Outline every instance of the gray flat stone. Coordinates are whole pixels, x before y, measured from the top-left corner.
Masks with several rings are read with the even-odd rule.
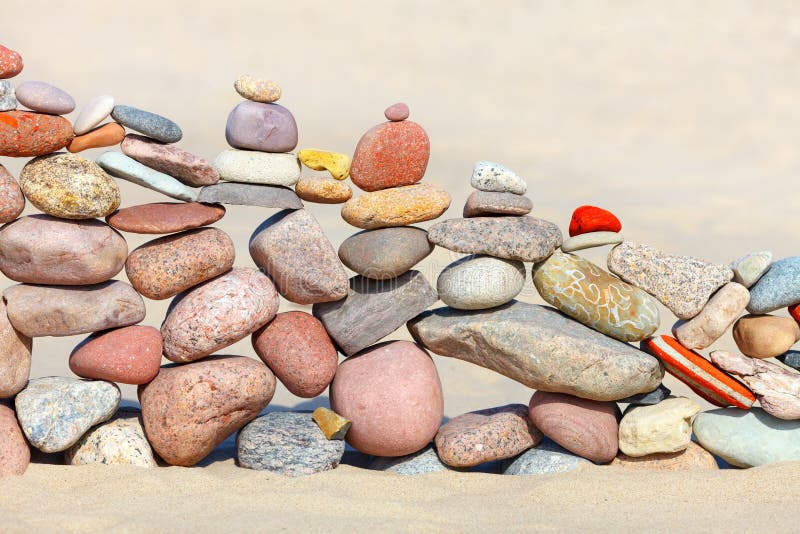
[[[433,445],[429,445],[416,453],[404,456],[391,458],[381,457],[373,457],[368,465],[368,469],[395,473],[399,475],[416,475],[436,472],[448,470],[461,471],[465,471],[465,469],[457,468],[453,468],[441,462]]]
[[[228,182],[224,182],[201,188],[198,197],[198,202],[237,205],[243,205],[282,209],[303,209],[303,203],[293,190],[282,187],[265,185]]]
[[[102,154],[96,161],[98,165],[111,175],[153,190],[176,199],[192,202],[198,200],[198,190],[187,186],[173,177],[150,168],[119,152],[110,151]]]
[[[175,143],[181,140],[182,136],[182,132],[179,126],[174,122],[160,115],[142,110],[134,107],[122,105],[115,105],[112,110],[111,115],[113,119],[128,128],[139,132],[158,141],[165,143]]]
[[[781,259],[773,263],[769,269],[750,289],[750,300],[747,309],[751,314],[765,314],[789,306],[800,303],[800,256]]]
[[[504,462],[502,472],[506,475],[538,475],[559,473],[571,471],[592,464],[587,460],[575,455],[546,438],[538,447],[530,449],[516,458]]]
[[[383,281],[357,276],[350,279],[348,296],[340,301],[314,304],[312,314],[321,321],[328,332],[345,354],[349,356],[373,344],[401,327],[405,322],[419,314],[437,301],[436,292],[421,273],[414,270],[410,270],[397,278]]]
[[[311,412],[271,412],[258,417],[244,427],[237,436],[237,463],[242,467],[258,470],[269,471],[293,477],[313,474],[333,469],[339,465],[345,450],[345,443],[341,440],[328,440],[311,417]]]

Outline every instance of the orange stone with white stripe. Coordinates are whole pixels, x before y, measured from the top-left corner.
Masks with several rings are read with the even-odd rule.
[[[755,396],[749,389],[704,358],[699,354],[682,346],[675,338],[665,335],[655,337],[642,341],[641,348],[657,357],[661,361],[668,372],[686,384],[696,393],[709,402],[721,407],[732,406],[742,409],[749,409],[755,401]]]

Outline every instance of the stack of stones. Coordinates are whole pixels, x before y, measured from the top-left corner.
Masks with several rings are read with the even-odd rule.
[[[532,216],[524,179],[500,163],[477,162],[463,218],[434,223],[428,232],[413,225],[438,218],[451,204],[448,192],[422,181],[431,152],[428,136],[402,103],[386,109],[387,121],[366,131],[352,155],[309,148],[292,153],[299,141],[294,117],[276,102],[282,93],[276,82],[242,76],[234,86],[245,99],[229,115],[225,136],[231,146],[211,163],[176,146],[182,131],[172,120],[98,96],[86,105],[73,125],[65,117],[76,105],[66,92],[41,82],[9,83],[24,66],[20,54],[0,46],[0,156],[31,157],[17,180],[0,166],[0,272],[18,284],[4,290],[0,320],[0,476],[25,472],[32,448],[60,455],[67,464],[196,465],[235,433],[237,465],[295,476],[336,468],[344,456],[345,441],[368,458],[369,467],[403,474],[475,468],[513,474],[553,473],[595,464],[670,470],[717,468],[717,459],[746,468],[800,457],[800,352],[790,350],[800,337],[800,257],[772,261],[770,252],[757,252],[722,266],[622,239],[620,219],[602,207],[580,206],[573,214],[566,242],[556,224]],[[483,366],[535,390],[527,404],[509,404],[460,415],[442,425],[444,393],[430,352]],[[280,210],[255,228],[248,247],[256,268],[236,267],[232,238],[212,224],[224,218],[227,203]],[[87,335],[68,356],[73,377],[29,378],[33,337]],[[363,230],[335,249],[304,202],[341,203],[343,220]],[[279,383],[297,397],[314,398],[329,390],[330,406],[313,411],[264,412]],[[123,207],[115,176],[181,201]],[[465,256],[442,270],[435,290],[415,267],[438,246]],[[662,383],[665,370],[720,409],[704,412],[694,399],[673,396]],[[159,329],[144,325],[145,299],[173,299]],[[544,306],[514,300],[524,288],[528,268]],[[225,353],[224,349],[249,336],[258,359]],[[137,384],[139,405],[121,407],[119,384]],[[703,356],[730,328],[740,354],[715,349]],[[122,149],[89,161],[76,152],[118,143]],[[603,268],[576,253],[611,245]],[[158,236],[130,253],[123,232]],[[678,318],[670,335],[658,334],[663,306]],[[383,340],[405,325],[415,341]],[[278,312],[280,298],[308,309]],[[20,217],[27,201],[42,213]],[[301,178],[301,165],[324,174]],[[347,177],[364,192],[354,198]],[[128,283],[114,279],[124,268]],[[439,298],[446,306],[428,310]]]

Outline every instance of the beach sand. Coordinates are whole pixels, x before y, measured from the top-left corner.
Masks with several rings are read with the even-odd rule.
[[[211,158],[226,147],[224,129],[228,112],[240,99],[231,86],[238,75],[248,73],[280,80],[284,93],[281,103],[293,111],[299,125],[300,145],[351,153],[363,132],[383,120],[384,107],[403,100],[430,135],[432,152],[425,180],[449,189],[454,199],[444,218],[460,217],[473,163],[481,158],[502,162],[527,178],[535,215],[558,223],[565,232],[573,208],[588,203],[611,209],[621,218],[626,238],[723,264],[754,250],[770,249],[778,258],[800,253],[796,223],[800,76],[800,6],[792,2],[679,2],[666,6],[637,2],[272,2],[138,2],[119,6],[95,0],[69,3],[4,0],[2,43],[23,53],[26,68],[16,81],[45,80],[70,91],[80,105],[97,94],[168,116],[184,127],[183,147]],[[534,478],[452,473],[404,478],[344,466],[331,473],[293,480],[236,468],[229,458],[204,468],[141,470],[135,468],[32,466],[24,477],[0,481],[0,530],[324,530],[725,530],[795,530],[800,515],[795,504],[800,464],[713,473],[664,473],[595,468],[578,473]],[[512,402],[527,403],[532,391],[501,376],[457,360],[434,357],[444,386],[446,416]],[[32,376],[69,375],[67,356],[82,337],[35,339]],[[246,247],[251,231],[272,211],[233,206],[218,225],[235,240],[238,266],[253,266]],[[309,205],[336,247],[351,233],[335,206]],[[418,267],[433,284],[440,270],[460,255],[438,250]],[[167,200],[154,193],[123,182],[123,206]],[[327,398],[300,400],[279,386],[272,407],[327,405]],[[159,327],[169,301],[147,301],[147,324]],[[223,352],[254,356],[248,339]],[[529,281],[520,300],[541,302]],[[662,332],[667,333],[675,318],[662,308]],[[25,161],[2,160],[16,177]],[[603,266],[606,249],[584,254]],[[669,376],[664,383],[682,395],[688,391]],[[131,250],[149,238],[127,234]],[[714,348],[735,348],[729,333]],[[135,399],[135,389],[123,386],[125,398]],[[409,339],[403,328],[388,339]],[[299,308],[283,301],[281,311]]]

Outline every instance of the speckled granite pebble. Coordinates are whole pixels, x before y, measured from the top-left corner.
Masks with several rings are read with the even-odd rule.
[[[342,207],[341,214],[343,219],[348,223],[359,228],[370,229],[404,226],[435,219],[442,215],[450,205],[451,198],[448,192],[441,188],[427,183],[397,187],[366,193],[347,201]]]
[[[463,471],[464,469],[458,468],[454,468],[445,464],[440,460],[435,448],[431,445],[429,445],[417,452],[408,455],[399,457],[372,457],[367,467],[371,470],[390,472],[398,475],[409,476],[436,472],[448,470]]]
[[[121,149],[124,154],[150,168],[175,178],[187,185],[195,187],[216,184],[220,178],[216,168],[205,158],[192,154],[174,145],[166,145],[144,136],[129,133],[121,143]]]
[[[406,272],[432,252],[435,247],[427,240],[427,231],[414,227],[396,227],[359,232],[349,237],[341,244],[338,254],[345,266],[364,277],[381,280],[395,278]]]
[[[271,277],[282,296],[291,301],[301,304],[308,304],[341,300],[347,295],[348,287],[347,274],[333,247],[316,218],[308,210],[285,210],[278,213],[265,221],[255,230],[250,239],[249,248],[251,256],[256,265]]]
[[[480,191],[493,192],[506,192],[521,195],[525,194],[527,190],[527,184],[520,176],[510,169],[500,164],[488,161],[479,161],[475,163],[471,180],[472,187]]]
[[[268,322],[276,315],[278,307],[278,296],[273,284],[267,276],[254,269],[237,267],[222,275],[176,296],[171,304],[161,328],[164,344],[164,356],[174,362],[189,362],[205,357],[244,338]]]
[[[297,145],[298,135],[297,126],[294,118],[289,110],[277,104],[248,101],[240,102],[230,113],[227,120],[225,132],[226,139],[229,145],[235,148],[273,153],[284,153],[293,151]]]
[[[406,120],[398,122],[386,122],[374,126],[361,137],[354,151],[350,171],[350,177],[353,184],[365,191],[371,192],[415,184],[421,180],[424,175],[430,155],[430,142],[426,132],[419,124]]]
[[[490,461],[506,459],[515,456],[528,449],[537,445],[542,440],[542,435],[529,420],[526,406],[521,404],[512,404],[463,414],[450,420],[439,429],[435,438],[435,444],[439,457],[445,464],[456,467],[469,467]]]
[[[90,430],[76,443],[65,451],[65,463],[72,466],[97,464],[106,465],[130,465],[142,467],[157,467],[157,463],[143,429],[139,410],[121,409],[108,421]]]
[[[88,219],[105,216],[116,210],[121,201],[119,187],[104,170],[94,162],[73,154],[57,153],[38,157],[28,162],[22,170],[19,179],[21,188],[27,199],[40,210],[47,214],[66,219]]]
[[[280,98],[282,93],[280,85],[275,81],[258,78],[247,75],[241,75],[234,83],[234,87],[237,93],[245,99],[257,102],[268,103],[277,102]]]
[[[420,313],[436,302],[437,296],[435,291],[421,273],[413,269],[395,279],[384,281],[375,280],[357,276],[350,279],[348,296],[344,299],[336,302],[316,303],[313,308],[313,313],[323,324],[342,352],[349,356],[369,346],[395,331],[407,321]]]
[[[170,365],[162,367],[157,377],[150,383],[139,388],[138,392],[145,431],[153,449],[163,460],[172,465],[192,466],[207,456],[215,447],[258,415],[272,399],[275,389],[275,377],[267,367],[257,360],[240,356],[215,356],[205,360],[184,365]]]
[[[19,185],[13,176],[4,166],[0,164],[0,223],[7,223],[16,219],[24,209],[25,205],[25,198]]]
[[[79,343],[73,350],[69,358],[69,369],[78,376],[85,378],[104,380],[128,384],[146,384],[158,374],[161,360],[163,341],[159,330],[151,326],[134,325],[125,327],[96,332]]]
[[[10,407],[0,404],[0,479],[7,476],[15,476],[22,475],[26,470],[30,461],[30,449],[17,420],[15,413]]]
[[[73,128],[76,135],[83,135],[101,124],[111,113],[114,107],[114,98],[109,95],[101,95],[91,99],[83,108],[74,122]]]
[[[2,293],[7,305],[8,317],[14,327],[22,333],[30,337],[51,336],[67,336],[87,333],[139,323],[145,316],[145,307],[141,296],[128,284],[115,279],[95,285],[79,286],[62,286],[21,284],[9,287]]]
[[[687,256],[679,256],[663,252],[647,245],[627,241],[611,249],[608,258],[608,267],[610,271],[632,285],[644,290],[659,300],[681,319],[689,319],[697,315],[701,311],[715,291],[733,278],[733,272],[726,266],[713,264]]]
[[[529,450],[517,457],[504,463],[503,474],[508,475],[539,475],[561,473],[592,465],[589,461],[571,453],[551,440],[546,439],[537,447]]]
[[[404,103],[396,103],[386,108],[384,115],[386,119],[390,121],[397,122],[405,120],[409,117],[410,113],[408,105]]]
[[[30,376],[32,340],[14,329],[8,318],[5,304],[0,298],[0,399],[13,397],[17,393],[24,388]]]
[[[192,202],[198,199],[199,190],[187,186],[174,178],[168,175],[150,168],[119,152],[108,151],[104,153],[96,160],[97,164],[114,177],[126,180],[176,199]]]
[[[747,309],[751,314],[765,314],[800,302],[800,256],[781,259],[773,263],[769,269],[750,289],[750,302]]]
[[[303,203],[294,191],[288,188],[255,184],[248,184],[229,182],[224,182],[201,188],[197,200],[204,203],[212,203],[253,206],[281,209],[303,209]]]
[[[345,447],[344,442],[339,440],[328,440],[311,418],[310,412],[270,412],[255,419],[241,430],[237,437],[237,464],[242,467],[273,472],[288,476],[305,476],[336,468],[341,460]]]
[[[37,81],[26,81],[17,86],[15,92],[18,102],[24,106],[34,111],[55,115],[65,115],[70,113],[74,110],[76,105],[74,100],[69,94],[62,90],[45,82]]]
[[[602,231],[596,232],[590,232],[571,237],[565,240],[561,247],[562,252],[570,252],[603,246],[621,244],[624,240],[622,233]]]
[[[45,453],[64,451],[78,441],[89,428],[108,419],[116,412],[121,396],[119,388],[113,383],[101,381],[90,381],[65,377],[47,377],[30,380],[26,388],[18,394],[15,400],[16,412],[22,429],[31,444]]]
[[[0,80],[0,112],[14,110],[17,108],[18,102],[15,96],[15,89],[13,84],[6,80]]]
[[[754,285],[769,269],[772,263],[772,254],[769,250],[768,251],[754,252],[743,256],[733,261],[730,266],[734,273],[734,281],[748,288]]]
[[[0,156],[19,157],[26,157],[46,155],[54,152],[68,145],[73,138],[74,134],[71,123],[62,117],[32,112],[11,110],[13,111],[0,112]]]
[[[115,105],[111,113],[113,119],[128,128],[137,131],[146,136],[154,139],[163,143],[175,143],[181,140],[182,136],[182,132],[180,128],[176,123],[165,117],[130,106],[120,105]]]
[[[470,255],[448,265],[440,273],[437,280],[437,292],[441,301],[452,308],[468,310],[488,309],[505,304],[515,298],[523,289],[526,277],[525,268],[523,262],[487,256]]]
[[[504,215],[522,216],[530,213],[533,207],[532,201],[527,197],[511,193],[478,191],[475,191],[470,194],[463,208],[463,218],[483,216]]]
[[[226,213],[224,206],[219,205],[195,203],[175,203],[164,202],[133,206],[121,209],[106,217],[107,223],[116,229],[126,232],[142,234],[167,234],[191,229],[208,225],[220,220]]]
[[[578,256],[555,251],[547,260],[534,266],[532,270],[533,283],[544,300],[575,320],[615,339],[626,342],[639,341],[650,336],[660,326],[660,316],[656,300],[645,292],[614,277],[596,265]]]
[[[562,243],[562,235],[560,229],[554,224],[545,220],[527,216],[521,217],[483,217],[445,220],[432,226],[429,230],[428,237],[431,243],[453,251],[468,254],[483,254],[503,258],[528,262],[539,262],[550,256]]]
[[[126,274],[132,286],[145,297],[156,300],[166,299],[228,271],[233,265],[235,257],[234,243],[228,234],[217,228],[200,228],[166,236],[149,241],[131,252],[125,263]]]
[[[712,344],[723,335],[745,310],[750,298],[747,288],[737,282],[729,282],[713,294],[700,313],[688,321],[680,321],[673,326],[672,331],[673,335],[685,347],[691,349],[704,349]]]

